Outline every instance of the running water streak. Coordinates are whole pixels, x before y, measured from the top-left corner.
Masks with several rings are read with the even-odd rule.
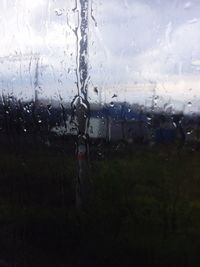
[[[89,79],[88,72],[88,10],[89,0],[79,0],[79,2],[76,0],[75,3],[75,8],[71,11],[78,13],[78,25],[73,31],[76,37],[76,72],[77,82],[76,80],[77,88],[77,94],[74,98],[71,104],[72,112],[72,120],[76,122],[78,135],[77,136],[77,163],[78,171],[76,179],[76,205],[78,209],[79,209],[86,205],[86,200],[88,196],[89,187],[88,170],[89,153],[88,138],[88,134],[87,134],[89,122],[89,111],[90,109],[88,99],[88,83]]]

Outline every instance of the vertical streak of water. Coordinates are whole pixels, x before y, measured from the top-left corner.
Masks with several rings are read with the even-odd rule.
[[[88,73],[88,8],[89,0],[79,0],[79,4],[76,0],[75,3],[76,3],[75,7],[72,12],[78,12],[78,25],[73,31],[76,37],[76,60],[77,94],[71,104],[73,120],[76,120],[77,124],[78,131],[77,140],[77,161],[78,171],[76,179],[76,205],[78,209],[79,209],[85,206],[87,201],[86,200],[88,196],[89,187],[88,170],[89,153],[88,138],[88,134],[87,134],[89,119],[89,112],[90,108],[88,100],[88,82],[89,78]]]

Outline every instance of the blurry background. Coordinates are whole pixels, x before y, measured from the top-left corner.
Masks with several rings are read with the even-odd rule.
[[[150,105],[153,89],[159,98],[158,105],[163,107],[167,100],[173,105],[173,109],[188,112],[198,112],[199,91],[200,51],[199,44],[200,38],[199,23],[199,15],[200,5],[199,1],[168,0],[164,2],[159,0],[147,1],[117,0],[113,1],[93,0],[90,4],[89,29],[89,71],[90,75],[89,90],[90,101],[94,103],[99,101],[108,102],[112,101],[112,95],[117,94],[116,101],[126,101],[130,103],[138,103],[146,105]],[[28,0],[3,0],[0,4],[0,32],[1,36],[0,53],[0,70],[1,94],[10,94],[24,100],[34,99],[36,90],[39,99],[54,99],[60,101],[60,95],[64,102],[70,103],[76,92],[76,37],[73,31],[78,23],[78,12],[74,9],[76,1],[72,0],[37,0],[33,2]],[[98,87],[100,95],[93,91],[94,87]],[[189,101],[192,105],[188,106]]]

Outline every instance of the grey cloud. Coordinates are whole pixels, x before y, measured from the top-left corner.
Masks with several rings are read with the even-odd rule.
[[[116,82],[121,83],[132,83],[136,80],[150,78],[160,79],[164,75],[172,76],[181,74],[184,75],[198,73],[197,66],[191,64],[191,62],[200,59],[200,50],[199,46],[200,40],[200,2],[197,0],[191,2],[180,0],[142,0],[138,1],[132,0],[93,0],[93,13],[98,26],[95,27],[94,22],[90,16],[90,73],[93,84],[112,84]],[[73,16],[71,9],[74,7],[74,1],[70,0],[44,1],[44,4],[39,5],[29,12],[25,9],[15,6],[20,1],[8,0],[0,2],[0,14],[1,18],[0,23],[0,33],[3,39],[1,52],[5,50],[5,55],[13,54],[15,49],[24,53],[31,52],[36,52],[40,53],[43,59],[43,76],[42,80],[45,90],[48,90],[48,84],[52,79],[53,74],[49,74],[51,67],[54,67],[55,82],[51,82],[55,87],[61,87],[63,91],[66,86],[74,87],[75,77],[73,71],[76,66],[75,59],[75,55],[74,35],[67,25],[67,11]],[[11,77],[15,71],[19,71],[19,66],[15,64],[12,65],[12,71],[9,71],[6,66],[0,66],[0,72],[5,71],[7,77]],[[58,85],[59,76],[61,72],[65,73],[66,78],[63,82],[64,85]],[[64,13],[59,16],[56,15],[55,9],[62,9]],[[27,83],[27,74],[25,71],[23,78],[24,79],[23,86]],[[68,68],[70,68],[72,74],[66,74]],[[24,68],[28,70],[28,62]],[[64,68],[61,61],[65,62]],[[24,36],[25,40],[20,39]],[[3,79],[6,79],[4,74]]]

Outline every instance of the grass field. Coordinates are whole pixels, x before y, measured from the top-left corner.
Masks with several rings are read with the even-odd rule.
[[[76,165],[74,157],[63,145],[62,149],[54,148],[39,148],[3,149],[0,153],[0,266],[6,263],[12,266],[59,266],[161,266],[200,266],[200,170],[200,152],[185,150],[178,154],[173,148],[159,147],[151,149],[138,148],[120,151],[115,149],[106,152],[103,160],[91,155],[90,172],[92,195],[91,199],[86,210],[79,212],[75,209],[74,200],[74,178],[76,174]]]

